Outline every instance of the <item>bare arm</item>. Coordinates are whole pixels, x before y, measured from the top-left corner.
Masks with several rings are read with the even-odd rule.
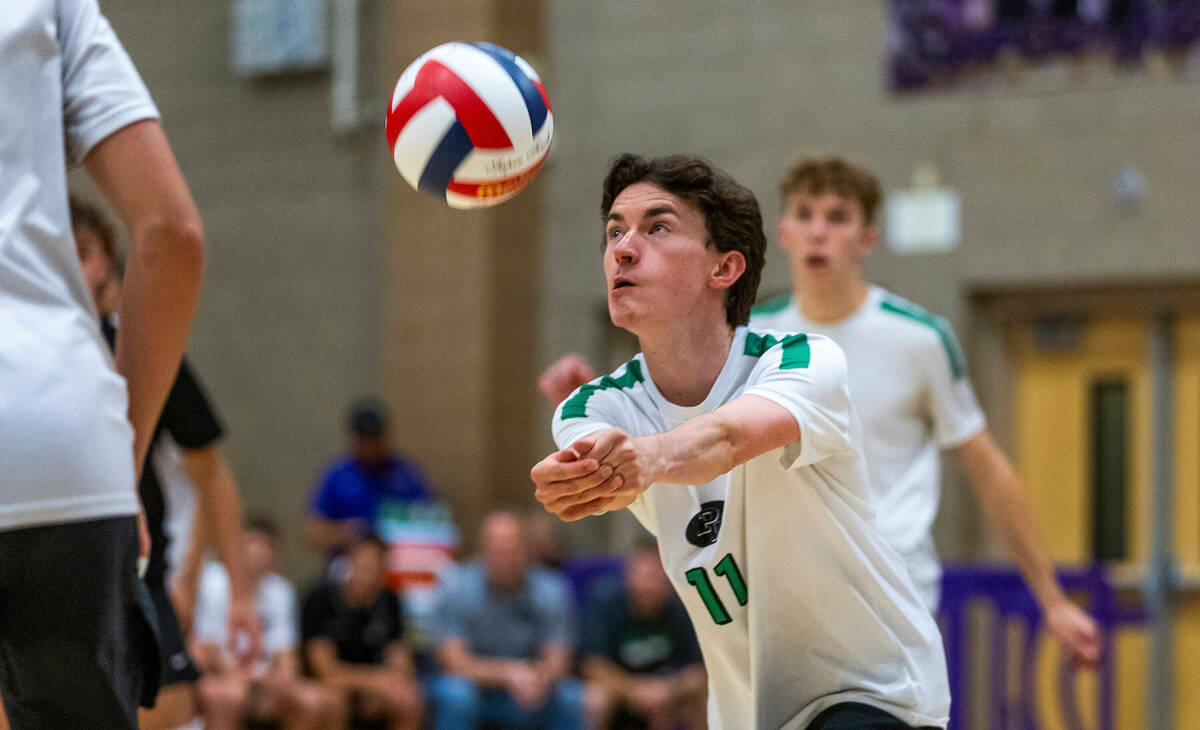
[[[577,354],[569,354],[562,357],[541,374],[538,381],[538,387],[551,406],[556,406],[564,400],[578,387],[596,378],[594,370],[585,358]]]
[[[139,473],[155,426],[183,354],[200,289],[204,254],[203,232],[200,217],[158,121],[146,120],[122,128],[93,147],[83,162],[86,168],[130,232],[130,245],[120,313],[121,333],[116,346],[116,367],[127,381],[129,393],[129,418],[135,433],[134,454]]]
[[[341,549],[350,545],[365,529],[365,523],[362,519],[328,520],[313,516],[305,517],[304,533],[309,545],[318,550],[324,552]]]
[[[535,496],[550,511],[569,522],[598,512],[626,507],[652,483],[704,484],[753,458],[773,449],[799,441],[801,434],[799,424],[788,410],[768,399],[753,395],[744,395],[707,414],[694,418],[666,433],[634,438],[619,429],[603,430],[581,439],[569,448],[549,455],[531,469],[531,477],[537,486]]]
[[[464,677],[483,687],[507,687],[509,680],[509,675],[517,660],[479,657],[471,653],[462,639],[447,639],[438,648],[438,658],[443,668],[447,673]]]
[[[548,644],[543,649],[541,657],[535,664],[535,668],[548,683],[553,682],[569,674],[571,654],[568,648],[559,644]]]
[[[338,657],[336,647],[332,640],[322,637],[307,640],[304,648],[314,676],[320,680],[334,687],[345,690],[366,689],[373,689],[379,685],[381,673],[387,670],[381,665],[355,664],[341,661]]]
[[[582,661],[581,672],[582,676],[586,681],[595,683],[602,687],[619,703],[629,702],[635,685],[637,681],[636,677],[623,669],[609,659],[598,656],[588,656]]]
[[[231,601],[229,615],[231,648],[246,658],[258,655],[261,633],[254,607],[254,593],[242,559],[243,543],[243,514],[236,480],[230,467],[219,447],[215,443],[201,448],[183,450],[185,468],[198,493],[197,511],[204,524],[203,533],[215,547],[229,577]],[[237,646],[239,636],[250,639],[245,646]],[[203,548],[194,541],[193,548]]]
[[[1048,626],[1070,650],[1076,661],[1093,667],[1098,662],[1100,653],[1098,628],[1093,620],[1067,599],[1056,578],[1053,564],[1037,527],[1030,504],[1014,468],[988,432],[983,430],[955,450],[990,523],[996,527],[1047,617]]]

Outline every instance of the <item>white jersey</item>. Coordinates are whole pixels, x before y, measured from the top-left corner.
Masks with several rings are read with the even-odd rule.
[[[895,550],[901,554],[929,610],[937,610],[941,573],[931,533],[940,497],[940,448],[956,447],[985,428],[985,419],[967,379],[963,354],[947,321],[885,290],[872,286],[863,305],[853,314],[835,323],[817,323],[804,318],[792,297],[773,300],[751,312],[751,326],[826,335],[839,344],[846,355],[851,398],[862,421],[872,498],[881,532]]]
[[[277,653],[296,649],[298,642],[298,618],[296,597],[292,585],[282,576],[272,573],[263,578],[256,590],[255,601],[256,614],[262,625],[262,665],[256,669],[263,670]],[[193,631],[197,638],[227,649],[229,613],[231,601],[231,590],[227,571],[221,563],[212,561],[204,566],[199,586],[193,626]]]
[[[829,338],[738,328],[726,363],[704,403],[684,408],[668,402],[656,389],[641,354],[614,373],[583,386],[557,408],[553,423],[554,440],[563,448],[597,430],[616,426],[635,436],[663,433],[743,395],[761,396],[789,410],[801,428],[801,441],[764,454],[703,485],[652,484],[629,508],[657,538],[663,563],[695,626],[709,678],[709,724],[713,730],[802,728],[826,707],[843,702],[862,702],[882,709],[913,725],[946,725],[949,699],[945,662],[937,626],[921,602],[900,558],[877,533],[868,493],[858,425],[848,399],[843,353]]]
[[[133,514],[137,512],[131,427],[127,419],[127,393],[123,379],[115,372],[77,257],[67,201],[66,164],[80,161],[95,144],[125,125],[158,115],[146,88],[94,0],[27,0],[3,3],[0,22],[0,392],[0,530]]]

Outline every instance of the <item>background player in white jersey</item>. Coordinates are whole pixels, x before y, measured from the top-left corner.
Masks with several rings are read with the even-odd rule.
[[[532,468],[539,501],[566,521],[625,506],[657,537],[664,566],[695,626],[709,675],[709,721],[712,728],[897,728],[946,725],[949,701],[943,650],[935,623],[922,604],[901,560],[874,528],[858,424],[847,393],[844,356],[829,338],[750,331],[745,326],[763,265],[765,242],[757,201],[750,192],[703,161],[687,157],[648,159],[626,154],[615,161],[604,184],[605,247],[603,258],[611,320],[637,336],[643,352],[616,372],[583,386],[559,406],[552,425],[559,448]]]
[[[931,610],[937,608],[941,573],[931,533],[940,495],[940,448],[954,452],[991,524],[997,528],[1046,615],[1047,626],[1078,663],[1095,667],[1100,657],[1099,630],[1092,619],[1064,596],[1015,470],[991,436],[968,380],[963,354],[946,320],[862,279],[862,264],[878,239],[873,217],[881,194],[872,174],[839,158],[801,160],[792,167],[779,187],[785,208],[778,224],[779,242],[790,258],[795,293],[757,307],[750,318],[758,326],[823,334],[835,340],[847,354],[851,393],[864,427],[867,460],[881,532],[902,556]]]
[[[946,321],[862,279],[862,264],[878,239],[873,217],[881,194],[873,175],[838,158],[798,161],[780,186],[785,208],[778,224],[779,243],[790,256],[794,295],[774,300],[752,310],[751,324],[763,328],[824,334],[835,340],[846,352],[851,393],[864,428],[867,461],[880,527],[886,539],[901,554],[928,608],[937,609],[941,573],[931,533],[940,495],[939,447],[955,451],[990,521],[997,526],[1046,615],[1047,625],[1079,664],[1094,666],[1100,658],[1099,633],[1094,622],[1063,595],[1015,471],[990,435],[967,378],[962,353]],[[546,371],[539,387],[556,404],[575,386],[595,376],[579,356],[566,356]]]
[[[136,560],[149,552],[148,536],[137,528],[136,464],[140,464],[181,357],[200,286],[203,246],[200,218],[157,120],[157,112],[137,72],[93,0],[31,0],[6,4],[0,16],[0,250],[0,572],[0,691],[12,727],[136,727],[136,702],[154,654],[137,601]],[[75,252],[68,211],[65,166],[81,161],[130,230],[130,254],[122,312],[123,336],[113,368]]]

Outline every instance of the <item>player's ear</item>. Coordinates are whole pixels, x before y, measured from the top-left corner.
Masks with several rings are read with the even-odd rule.
[[[860,246],[861,252],[864,257],[873,251],[878,241],[878,227],[873,224],[864,227]]]
[[[720,254],[718,261],[710,276],[710,285],[717,289],[727,289],[733,285],[746,270],[746,261],[744,255],[738,251],[728,251]]]

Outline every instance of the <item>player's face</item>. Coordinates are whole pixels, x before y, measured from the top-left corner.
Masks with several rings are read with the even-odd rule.
[[[77,247],[77,252],[89,291],[98,307],[102,305],[104,289],[113,277],[113,264],[105,253],[99,237],[87,227],[78,226],[73,228],[74,235]]]
[[[792,194],[788,199],[778,225],[779,242],[791,258],[793,275],[805,281],[853,283],[859,280],[863,261],[875,243],[876,227],[866,225],[859,201],[829,192],[814,195],[801,191]]]
[[[705,303],[715,302],[723,308],[725,290],[711,287],[711,275],[724,256],[707,245],[708,236],[704,214],[689,202],[650,183],[643,182],[626,187],[615,199],[605,224],[604,270],[608,289],[608,306],[613,323],[637,334],[652,322],[676,323]]]
[[[274,569],[275,555],[272,539],[266,534],[253,530],[247,530],[244,534],[244,547],[245,553],[244,560],[247,571],[253,576],[263,576],[268,574]]]
[[[495,516],[485,522],[483,533],[483,560],[490,580],[499,585],[515,585],[523,579],[527,563],[527,550],[520,521],[508,516]]]

